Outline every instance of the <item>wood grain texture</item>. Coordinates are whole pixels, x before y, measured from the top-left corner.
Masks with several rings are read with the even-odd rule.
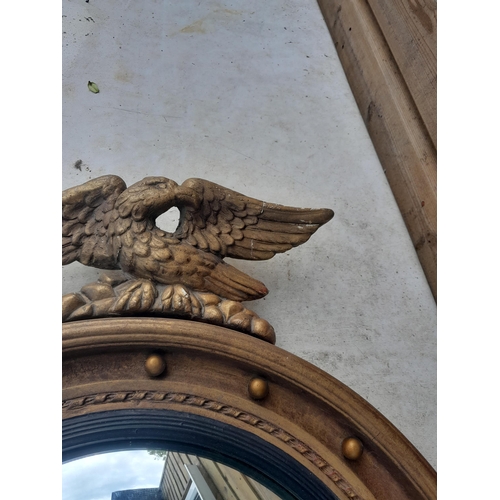
[[[437,101],[437,6],[436,0],[368,0],[371,9],[405,81],[435,147],[437,147],[437,129],[436,125]]]
[[[374,11],[367,0],[317,0],[321,9],[353,93],[406,225],[434,297],[437,293],[437,155],[432,136],[432,100],[428,95],[435,94],[435,75],[432,70],[434,56],[431,50],[435,33],[433,21],[427,22],[427,29],[412,9],[418,0],[408,0],[406,21],[400,20],[396,4],[402,9],[401,1],[393,2],[373,0]],[[405,47],[415,37],[425,40],[421,47],[408,52]],[[419,108],[417,104],[427,99],[429,106]],[[432,27],[432,33],[425,35],[425,31]],[[410,30],[404,36],[400,33],[406,29]],[[419,65],[427,67],[426,71],[419,69]],[[412,31],[404,26],[413,24]]]

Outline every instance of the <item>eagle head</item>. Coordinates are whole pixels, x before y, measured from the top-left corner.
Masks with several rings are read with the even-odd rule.
[[[118,210],[120,216],[123,218],[131,216],[134,220],[139,221],[148,218],[154,219],[174,206],[176,202],[176,193],[179,186],[176,182],[164,177],[147,177],[126,189],[118,198],[115,205]]]

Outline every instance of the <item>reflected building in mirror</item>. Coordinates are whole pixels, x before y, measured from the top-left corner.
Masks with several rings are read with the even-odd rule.
[[[160,481],[159,488],[147,488],[117,491],[112,493],[111,500],[263,500],[279,500],[279,497],[261,484],[238,471],[222,464],[202,457],[175,452],[165,452],[165,463]]]

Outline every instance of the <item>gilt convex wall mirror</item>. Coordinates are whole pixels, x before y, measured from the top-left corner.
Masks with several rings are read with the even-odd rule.
[[[181,186],[189,179],[204,179],[268,204],[335,209],[336,216],[319,228],[307,241],[268,260],[224,260],[271,291],[267,296],[225,309],[228,303],[201,303],[210,296],[195,297],[203,308],[212,306],[212,322],[201,322],[197,315],[162,317],[157,312],[132,310],[148,298],[147,285],[131,290],[114,269],[101,276],[101,270],[74,262],[63,267],[63,295],[75,294],[64,306],[64,460],[117,449],[157,448],[206,458],[239,470],[283,497],[313,498],[386,498],[385,493],[432,496],[433,471],[413,446],[435,465],[434,413],[434,304],[405,229],[346,82],[317,4],[271,2],[254,9],[237,2],[174,3],[148,1],[124,5],[111,1],[100,3],[63,1],[63,190],[111,176],[119,177],[129,187],[148,177],[167,178]],[[161,230],[174,233],[180,215],[172,210],[155,220]],[[269,388],[264,399],[253,399],[248,384],[256,378]],[[344,441],[355,449],[363,449],[357,460],[348,459],[341,450]],[[107,306],[118,299],[131,314],[113,315]],[[182,309],[182,289],[172,289],[171,303]],[[156,288],[153,306],[160,304],[168,283]],[[164,371],[150,372],[155,361]]]
[[[224,328],[183,320],[152,318],[113,318],[71,322],[65,325],[63,335],[63,460],[69,460],[95,453],[119,449],[149,448],[185,452],[216,460],[246,473],[268,487],[282,498],[433,498],[435,494],[435,478],[432,468],[404,437],[373,408],[345,386],[315,367],[264,341]]]
[[[164,177],[147,177],[129,187],[119,176],[105,175],[62,191],[62,261],[65,266],[75,262],[105,270],[99,280],[63,297],[63,461],[118,449],[150,448],[184,453],[230,465],[269,488],[278,498],[368,498],[432,498],[435,494],[435,477],[431,467],[408,441],[374,408],[338,381],[308,363],[276,347],[275,328],[242,303],[267,296],[267,286],[223,260],[227,257],[256,261],[266,260],[306,243],[334,215],[331,209],[299,208],[261,201],[204,179],[188,179],[181,185]],[[175,205],[180,212],[177,230],[171,233],[159,228],[155,219]],[[195,475],[202,475],[197,465],[183,462],[191,476],[183,494],[201,495],[202,486],[196,487]]]

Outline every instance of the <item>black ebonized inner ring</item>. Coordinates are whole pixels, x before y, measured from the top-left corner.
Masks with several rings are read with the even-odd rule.
[[[201,416],[168,410],[157,410],[136,409],[132,410],[116,410],[89,414],[65,419],[62,424],[62,450],[63,462],[69,461],[100,453],[138,449],[161,449],[197,455],[219,462],[236,469],[262,484],[285,500],[340,500],[315,475],[283,451],[255,435],[235,427]]]

